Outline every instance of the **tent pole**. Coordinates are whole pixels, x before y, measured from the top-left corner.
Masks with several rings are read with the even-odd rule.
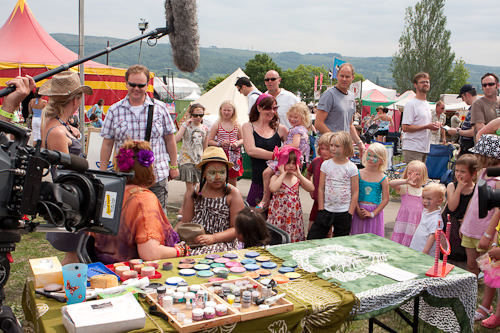
[[[79,59],[82,59],[84,56],[84,0],[79,0]],[[83,151],[86,155],[86,151],[85,125],[85,94],[83,94],[81,100],[79,111],[79,128],[81,135],[80,139]],[[85,85],[85,74],[84,63],[79,64],[79,69],[81,85]]]

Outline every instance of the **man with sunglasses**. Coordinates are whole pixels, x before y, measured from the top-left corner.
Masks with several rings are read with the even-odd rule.
[[[484,94],[484,96],[478,99],[472,104],[471,111],[471,122],[474,128],[474,132],[476,133],[483,127],[491,121],[499,116],[498,112],[499,108],[498,92],[499,86],[499,79],[494,73],[485,73],[481,79],[481,83]]]
[[[156,182],[150,189],[159,199],[163,208],[166,209],[168,192],[167,181],[176,178],[179,174],[177,162],[177,148],[174,134],[176,130],[173,121],[165,104],[148,96],[147,92],[150,74],[148,69],[141,65],[130,66],[125,75],[126,86],[128,91],[127,96],[110,107],[106,116],[101,132],[103,139],[100,156],[100,169],[106,171],[114,145],[116,151],[127,140],[145,140],[149,108],[153,104],[153,114],[150,138],[151,147],[155,157],[153,166]]]
[[[264,81],[266,86],[268,90],[266,93],[271,95],[276,98],[278,109],[277,113],[279,118],[280,123],[287,127],[288,129],[292,128],[287,118],[287,113],[291,106],[301,101],[299,98],[291,92],[279,87],[281,82],[281,78],[278,72],[274,70],[269,70],[265,75]]]

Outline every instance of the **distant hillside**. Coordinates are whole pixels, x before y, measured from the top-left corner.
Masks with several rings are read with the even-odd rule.
[[[238,67],[244,68],[246,62],[261,52],[256,51],[211,47],[207,48],[200,48],[200,61],[197,71],[193,73],[184,73],[177,70],[174,65],[169,44],[158,44],[154,47],[150,47],[143,40],[141,62],[147,66],[154,72],[158,74],[165,74],[167,68],[173,68],[176,76],[189,78],[201,85],[212,77],[231,73]],[[314,53],[302,54],[294,52],[280,52],[278,53],[268,53],[282,69],[295,68],[300,64],[319,66],[331,68],[334,57],[339,57],[352,63],[355,67],[357,72],[363,74],[365,78],[386,87],[392,87],[394,83],[390,69],[391,57],[354,57],[342,56],[337,53]],[[111,53],[109,59],[109,65],[126,68],[130,65],[137,63],[140,43],[138,42]],[[105,48],[108,40],[112,46],[125,40],[113,38],[87,36],[85,40],[85,54],[89,55]],[[469,81],[480,90],[480,77],[487,72],[500,73],[500,67],[466,64],[471,74]],[[73,51],[78,53],[78,35],[59,34],[51,34],[56,40]],[[106,56],[101,56],[95,60],[106,64]]]

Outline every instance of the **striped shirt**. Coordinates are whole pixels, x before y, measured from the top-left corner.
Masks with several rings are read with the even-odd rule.
[[[101,132],[102,137],[108,139],[113,139],[115,142],[115,152],[127,140],[144,140],[146,132],[148,111],[149,105],[154,103],[155,106],[153,116],[153,120],[150,143],[155,157],[155,161],[153,165],[155,177],[157,182],[167,179],[169,174],[169,156],[166,147],[164,137],[169,134],[174,134],[176,131],[175,126],[164,103],[160,101],[152,99],[147,96],[143,105],[144,111],[136,115],[131,111],[131,107],[128,96],[109,107]]]

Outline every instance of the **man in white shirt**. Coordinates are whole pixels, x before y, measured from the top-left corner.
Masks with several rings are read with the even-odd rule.
[[[256,88],[253,85],[249,78],[245,77],[239,77],[236,82],[235,85],[240,93],[248,98],[248,112],[249,114],[252,107],[257,99],[262,93]]]
[[[430,149],[430,130],[440,130],[440,123],[432,123],[432,118],[429,105],[426,99],[426,96],[430,89],[430,77],[428,73],[420,72],[415,75],[413,81],[416,92],[416,96],[405,105],[402,121],[402,131],[403,129],[402,145],[403,157],[406,164],[413,160],[418,160],[425,162],[428,153]]]
[[[268,89],[267,93],[275,97],[277,101],[278,110],[277,113],[281,124],[285,125],[289,129],[291,126],[287,118],[287,113],[291,106],[301,101],[297,96],[290,92],[284,89],[279,87],[281,82],[281,78],[276,70],[271,70],[266,73],[264,78],[265,84]]]

